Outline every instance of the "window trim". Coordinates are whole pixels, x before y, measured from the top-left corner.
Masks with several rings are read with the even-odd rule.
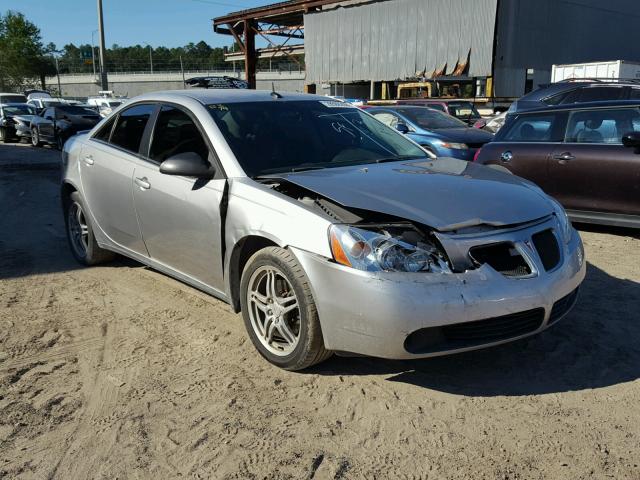
[[[143,136],[144,150],[141,154],[143,159],[148,162],[159,167],[161,163],[149,157],[150,149],[155,132],[157,121],[163,106],[167,106],[175,108],[186,114],[194,123],[200,134],[203,138],[209,150],[211,159],[206,159],[210,164],[212,159],[215,172],[213,179],[224,179],[228,178],[219,157],[212,144],[209,137],[194,113],[186,107],[177,103],[163,100],[157,102],[157,110],[154,114],[152,127],[147,138]]]

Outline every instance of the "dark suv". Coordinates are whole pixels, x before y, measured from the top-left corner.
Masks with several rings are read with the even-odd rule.
[[[618,101],[614,102],[596,102],[572,106],[559,106],[538,110],[518,113],[510,117],[491,143],[485,145],[477,155],[476,161],[485,164],[501,165],[517,175],[533,181],[549,194],[561,202],[573,219],[578,221],[640,228],[640,101]]]
[[[549,106],[564,105],[602,101],[631,100],[640,100],[640,82],[633,80],[609,80],[587,79],[572,79],[542,86],[536,90],[524,96],[511,104],[507,113],[511,114],[524,111],[544,108]]]

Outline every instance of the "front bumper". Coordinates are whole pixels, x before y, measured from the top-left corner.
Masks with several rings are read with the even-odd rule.
[[[15,128],[15,134],[17,137],[24,138],[30,138],[31,136],[31,131],[29,126],[17,124]]]
[[[571,296],[583,281],[586,268],[582,244],[578,234],[574,229],[570,243],[561,246],[562,256],[561,263],[549,273],[541,268],[533,278],[508,278],[486,264],[476,269],[452,274],[365,272],[334,263],[323,257],[295,248],[291,248],[308,276],[318,311],[326,349],[392,359],[421,358],[476,349],[508,342],[540,332],[564,315],[572,307],[575,296]],[[432,327],[442,327],[487,320],[494,322],[488,328],[495,328],[495,321],[535,310],[539,315],[539,324],[521,335],[516,328],[514,335],[494,341],[481,341],[469,344],[451,343],[448,348],[424,351],[411,347],[409,338],[424,337],[423,332],[438,332]],[[558,307],[566,299],[571,301],[558,315]]]

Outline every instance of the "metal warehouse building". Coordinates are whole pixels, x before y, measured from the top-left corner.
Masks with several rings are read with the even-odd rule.
[[[255,36],[281,36],[299,40],[283,46],[271,43],[268,55],[287,55],[287,49],[303,54],[309,91],[367,97],[372,93],[377,98],[404,81],[434,79],[471,85],[472,96],[495,97],[518,97],[538,84],[549,82],[552,64],[573,63],[613,59],[640,60],[640,0],[479,0],[356,0],[346,1],[324,0],[294,0],[229,14],[214,20],[214,31],[234,35],[242,48],[249,81],[257,59],[263,52],[255,49]]]

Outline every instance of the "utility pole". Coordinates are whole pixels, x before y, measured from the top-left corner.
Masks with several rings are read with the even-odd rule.
[[[96,79],[96,75],[95,56],[95,51],[94,34],[99,31],[97,30],[93,30],[92,33],[92,43],[91,41],[92,49],[92,57],[93,73],[94,83]]]
[[[153,46],[149,45],[149,49],[150,67],[150,73],[153,74],[153,66],[152,51],[152,47]]]
[[[107,74],[105,66],[105,43],[104,30],[103,15],[102,0],[97,0],[99,34],[100,50],[99,54],[100,58],[100,66],[101,88],[104,92],[108,90],[108,81]]]
[[[180,62],[180,66],[182,74],[183,84],[183,89],[186,89],[186,86],[185,77],[183,64],[182,57],[181,55],[179,56]]]
[[[58,57],[55,57],[56,70],[58,87],[58,96],[61,97],[62,97],[61,83],[60,81],[59,68]]]

